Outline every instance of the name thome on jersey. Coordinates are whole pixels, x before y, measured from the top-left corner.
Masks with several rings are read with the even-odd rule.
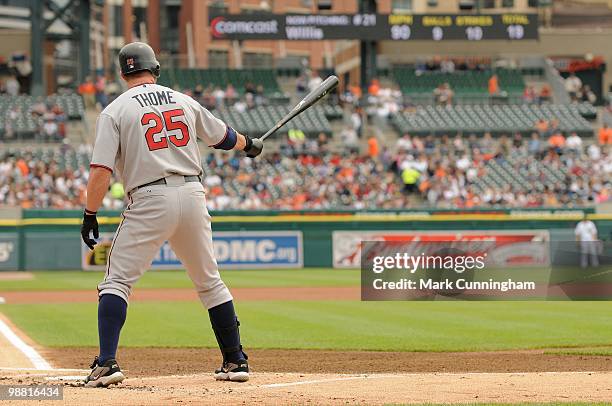
[[[131,97],[139,103],[141,107],[152,106],[158,106],[168,104],[174,104],[173,93],[171,90],[166,90],[162,91],[155,91],[144,93],[137,94]]]

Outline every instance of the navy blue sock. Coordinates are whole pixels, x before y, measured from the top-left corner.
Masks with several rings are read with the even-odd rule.
[[[243,353],[241,345],[238,327],[239,326],[232,300],[214,307],[208,310],[212,326],[220,348],[222,352],[225,361],[236,363],[241,360],[246,359],[246,354]]]
[[[100,347],[99,362],[100,365],[110,359],[114,359],[116,355],[120,333],[126,319],[127,309],[127,303],[119,296],[112,294],[105,294],[100,297],[98,308],[98,320],[99,342]]]

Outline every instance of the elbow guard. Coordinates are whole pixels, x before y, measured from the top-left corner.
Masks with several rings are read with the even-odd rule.
[[[212,146],[216,149],[229,150],[233,149],[237,142],[237,134],[235,130],[231,127],[227,125],[227,129],[224,138],[218,143]]]

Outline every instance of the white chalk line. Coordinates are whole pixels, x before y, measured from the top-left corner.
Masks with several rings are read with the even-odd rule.
[[[47,369],[33,368],[6,367],[0,367],[0,371],[11,371],[24,372],[28,371],[59,372],[92,372],[88,369],[82,369],[60,368],[51,368]]]
[[[379,374],[367,374],[363,375],[321,379],[290,382],[260,385],[261,388],[279,388],[304,385],[335,382],[353,380],[376,379],[392,379],[420,376],[467,376],[498,375],[525,375],[529,374],[544,375],[570,375],[574,374],[578,375],[602,374],[611,373],[609,372],[569,371],[565,372],[559,371],[545,371],[543,372],[499,372],[501,373],[489,372],[441,373],[406,373],[389,375]]]
[[[52,369],[48,362],[32,347],[24,342],[20,337],[19,338],[1,318],[0,320],[0,333],[2,333],[10,343],[23,353],[30,361],[35,368],[39,370],[50,370]]]

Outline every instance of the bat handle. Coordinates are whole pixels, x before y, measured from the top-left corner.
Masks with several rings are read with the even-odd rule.
[[[262,141],[263,141],[267,138],[272,134],[277,131],[280,127],[276,126],[266,132],[265,134],[258,138]]]

